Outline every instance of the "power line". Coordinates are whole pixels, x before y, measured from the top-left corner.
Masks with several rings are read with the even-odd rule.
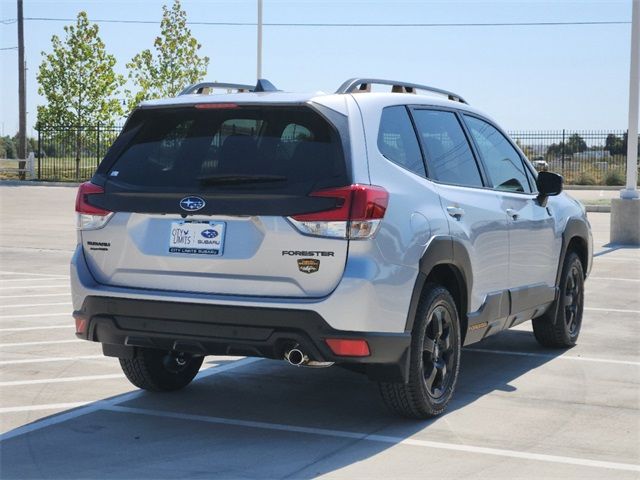
[[[15,46],[12,46],[14,47],[4,47],[0,48],[0,50],[15,50],[19,47]]]
[[[369,28],[374,27],[407,28],[434,27],[498,27],[521,26],[586,26],[609,25],[629,25],[630,21],[559,21],[557,22],[501,22],[479,23],[474,22],[454,23],[299,23],[279,22],[263,23],[264,26],[277,27],[361,27]],[[219,26],[256,26],[256,22],[219,22],[197,21],[188,21],[187,24],[192,25]],[[97,23],[128,24],[159,24],[159,21],[145,20],[96,19],[91,21]],[[74,22],[76,18],[28,17],[24,17],[25,21],[39,21]],[[3,24],[15,23],[15,19],[2,20]]]

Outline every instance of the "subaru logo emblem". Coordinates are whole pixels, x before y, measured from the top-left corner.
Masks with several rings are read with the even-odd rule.
[[[191,197],[186,197],[181,200],[179,204],[183,210],[191,212],[201,210],[205,206],[205,202],[202,198],[194,196],[189,196]]]
[[[201,232],[201,236],[202,236],[205,238],[211,239],[216,237],[218,236],[218,232],[216,230],[210,229],[208,229]]]

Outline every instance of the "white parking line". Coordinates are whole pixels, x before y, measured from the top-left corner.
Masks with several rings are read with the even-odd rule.
[[[67,280],[70,278],[67,276],[60,276],[58,277],[36,278],[0,278],[0,285],[3,285],[6,281],[6,283],[25,282],[51,281],[62,280]]]
[[[156,410],[127,407],[111,405],[102,407],[108,411],[122,413],[143,415],[166,418],[259,429],[299,433],[328,437],[345,438],[385,443],[397,445],[408,445],[434,449],[478,454],[538,461],[626,471],[640,471],[640,465],[603,461],[572,457],[541,454],[523,451],[500,449],[470,445],[448,443],[366,433],[289,425],[272,423],[196,415]]]
[[[23,272],[1,271],[0,270],[0,275],[23,275],[27,276],[44,277],[56,277],[69,278],[69,275],[53,274],[35,273],[29,272],[27,273]]]
[[[624,309],[604,308],[588,307],[584,307],[584,310],[589,311],[601,311],[605,312],[626,313],[636,313],[636,314],[640,313],[640,310],[628,310]]]
[[[27,412],[47,410],[63,410],[82,407],[92,402],[71,402],[69,403],[43,404],[27,406],[11,407],[0,408],[0,414],[5,413]]]
[[[608,359],[562,355],[556,355],[541,353],[500,350],[476,348],[471,348],[465,347],[463,351],[505,355],[532,357],[565,360],[580,361],[600,363],[619,364],[623,365],[640,366],[640,361],[632,361]]]
[[[5,328],[0,328],[0,332],[10,332],[31,331],[51,329],[66,329],[75,328],[74,325],[68,324],[69,325],[46,325],[34,327],[27,327]]]
[[[19,386],[41,384],[64,383],[82,381],[117,379],[125,379],[124,375],[121,373],[119,374],[91,375],[91,376],[63,377],[42,379],[9,381],[0,382],[0,387]]]
[[[85,341],[78,339],[69,339],[67,340],[43,341],[32,342],[16,343],[8,343],[0,344],[0,347],[20,347],[26,346],[49,345],[57,344],[74,343],[79,343]]]
[[[144,394],[144,391],[138,390],[117,396],[105,401],[98,401],[74,411],[46,418],[14,429],[0,435],[0,442],[54,425],[82,416],[95,412],[103,408],[134,399]],[[260,361],[260,358],[246,358],[223,365],[209,368],[198,373],[195,381],[219,374]]]
[[[22,318],[28,318],[32,317],[36,318],[39,317],[43,317],[64,316],[71,317],[71,312],[60,312],[58,313],[43,313],[27,314],[23,314],[13,315],[15,314],[0,315],[0,319],[9,319],[7,320]]]
[[[63,302],[59,303],[48,303],[28,304],[6,305],[2,305],[1,308],[24,308],[31,307],[52,306],[61,306],[65,305],[68,306],[73,305],[69,302]]]
[[[70,296],[70,292],[61,292],[63,293],[58,293],[40,294],[40,293],[24,295],[0,295],[0,299],[17,298],[32,298],[49,297],[66,296]],[[7,307],[11,307],[13,305],[7,305]]]
[[[73,361],[85,360],[104,359],[111,359],[114,357],[107,357],[103,355],[87,355],[85,356],[63,357],[50,357],[30,359],[10,360],[0,360],[0,366],[7,365],[29,364],[36,363],[47,363],[52,362]]]
[[[625,278],[601,277],[594,277],[590,276],[586,279],[589,280],[604,280],[619,281],[640,282],[640,279],[629,278]]]
[[[598,256],[594,261],[594,265],[597,264],[608,261],[611,262],[630,262],[636,260],[640,260],[640,256],[634,256],[614,257],[610,257]]]
[[[36,285],[30,285],[10,286],[6,286],[0,285],[0,291],[22,289],[22,290],[31,289],[57,288],[65,288],[69,289],[69,284],[65,283],[66,284]]]

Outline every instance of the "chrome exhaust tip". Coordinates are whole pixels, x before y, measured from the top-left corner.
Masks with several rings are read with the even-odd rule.
[[[309,357],[302,352],[302,351],[297,348],[292,349],[287,351],[284,356],[287,361],[292,365],[299,366],[303,365],[309,361]]]
[[[332,366],[335,362],[321,362],[312,360],[302,351],[299,348],[295,347],[285,352],[284,357],[286,361],[293,366],[315,368],[326,368]]]

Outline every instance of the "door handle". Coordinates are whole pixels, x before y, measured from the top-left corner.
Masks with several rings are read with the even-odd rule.
[[[465,214],[464,209],[463,209],[459,207],[452,206],[448,206],[446,209],[448,214],[452,217],[457,219],[460,220],[460,218]]]
[[[514,209],[507,209],[506,212],[507,215],[514,221],[518,219],[519,215]]]

